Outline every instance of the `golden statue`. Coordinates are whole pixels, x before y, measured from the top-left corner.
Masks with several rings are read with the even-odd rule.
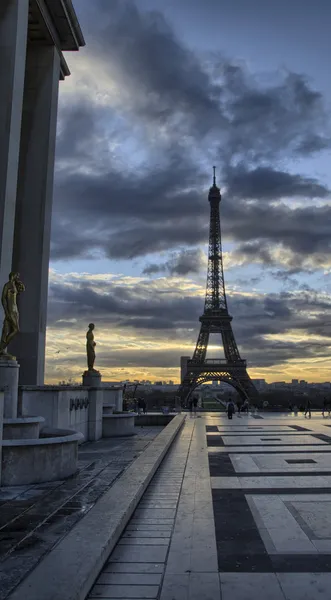
[[[17,305],[17,296],[21,293],[25,291],[25,287],[19,278],[19,273],[11,272],[9,275],[9,281],[5,284],[3,288],[1,300],[4,311],[4,319],[0,345],[0,357],[11,360],[15,360],[17,358],[7,353],[7,346],[19,331],[19,313]]]
[[[88,330],[86,334],[86,338],[87,342],[86,341],[87,359],[88,371],[98,372],[94,369],[95,355],[95,348],[96,344],[94,340],[94,336],[93,331],[95,326],[92,322],[88,326]]]

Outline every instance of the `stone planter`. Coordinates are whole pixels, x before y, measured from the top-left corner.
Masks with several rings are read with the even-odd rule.
[[[103,414],[113,414],[114,408],[115,410],[115,405],[113,404],[103,404]]]
[[[103,419],[102,436],[105,438],[114,437],[131,436],[135,434],[135,429],[134,431],[136,413],[125,412],[118,414],[103,414]]]
[[[19,418],[8,418],[3,420],[3,440],[31,439],[35,439],[39,438],[40,428],[46,420],[42,417],[23,417]]]
[[[77,470],[78,444],[84,434],[70,430],[42,430],[40,439],[20,439],[2,440],[2,486],[8,486],[34,484],[64,479],[74,474]]]

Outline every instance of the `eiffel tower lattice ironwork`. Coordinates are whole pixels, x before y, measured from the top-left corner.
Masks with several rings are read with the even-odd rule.
[[[229,315],[225,290],[221,239],[220,216],[219,206],[221,199],[220,189],[216,186],[215,167],[214,168],[213,184],[209,191],[210,213],[210,223],[209,246],[207,280],[204,311],[199,319],[201,326],[193,358],[187,361],[187,369],[178,391],[183,404],[187,404],[188,399],[192,391],[200,384],[207,381],[218,380],[226,382],[235,388],[242,398],[251,401],[257,400],[258,393],[246,370],[246,360],[241,358],[239,352],[231,326],[232,316]],[[209,337],[213,333],[221,334],[225,359],[206,359]]]

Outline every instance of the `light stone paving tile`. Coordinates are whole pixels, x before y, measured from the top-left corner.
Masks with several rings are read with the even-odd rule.
[[[218,564],[217,553],[215,547],[215,531],[214,520],[213,518],[207,519],[198,516],[194,518],[193,529],[191,555],[191,569],[192,573],[218,573]]]
[[[163,562],[159,564],[155,563],[116,563],[109,561],[105,566],[102,573],[130,574],[163,574],[164,566]]]
[[[292,502],[292,505],[297,512],[313,533],[315,537],[320,539],[331,538],[331,502],[319,502],[319,496],[316,496],[314,501],[309,502],[305,501],[304,502],[300,501],[300,498]]]
[[[100,585],[96,584],[92,589],[89,598],[100,598],[112,600],[114,599],[118,600],[121,599],[125,600],[132,599],[156,599],[158,592],[158,586],[115,585]]]
[[[163,524],[140,524],[136,523],[138,524],[129,524],[126,529],[126,532],[144,532],[146,533],[151,532],[149,533],[161,531],[165,533],[166,534],[171,532],[172,530],[173,525],[170,523],[165,525]]]
[[[139,519],[139,518],[143,518],[145,517],[150,519],[155,518],[167,518],[171,519],[175,518],[176,511],[175,509],[153,508],[137,508],[135,512],[135,517]]]
[[[331,552],[331,540],[329,539],[322,539],[316,540],[312,539],[311,541],[319,553],[325,553],[330,554]]]
[[[331,477],[329,482],[326,477],[318,476],[266,476],[267,483],[267,487],[272,488],[314,488],[326,488],[331,487]],[[283,499],[283,496],[280,497]]]
[[[189,600],[221,600],[220,584],[218,572],[212,573],[207,573],[191,573],[189,577],[189,589],[188,596]]]
[[[267,451],[271,457],[272,453],[283,454],[287,454],[292,451],[296,450],[301,453],[301,457],[305,454],[315,453],[317,449],[320,453],[321,449],[325,453],[331,453],[331,445],[322,446],[313,446],[304,448],[295,446],[292,447],[288,446],[281,446],[276,448],[260,446],[251,446],[246,449],[239,445],[237,446],[231,446],[230,453],[239,453],[241,452],[246,454],[247,452],[256,454],[257,453],[263,454]],[[229,453],[229,447],[216,446],[218,447],[208,446],[208,453]],[[313,458],[312,456],[309,457]]]
[[[133,563],[140,562],[151,562],[156,563],[165,562],[168,546],[151,546],[147,545],[138,547],[126,546],[117,545],[114,550],[111,556],[112,562],[129,562]]]
[[[138,539],[151,538],[170,538],[171,534],[171,530],[165,531],[156,530],[154,531],[143,531],[139,530],[141,531],[127,531],[123,534],[122,539],[133,539],[140,538]]]
[[[177,502],[172,502],[172,503],[168,501],[169,502],[144,502],[139,504],[139,509],[171,509],[175,510],[177,505]]]
[[[119,540],[118,545],[128,546],[128,545],[133,547],[136,546],[168,546],[171,540],[163,537],[159,538],[146,537],[142,538],[125,538],[123,537]]]
[[[230,477],[223,476],[219,477],[211,477],[211,485],[213,489],[241,489],[242,486],[238,477]]]
[[[141,574],[135,573],[115,573],[103,572],[98,579],[96,583],[99,584],[105,584],[128,585],[160,585],[162,578],[162,573],[145,573]]]
[[[249,505],[254,504],[259,516],[258,521],[256,518],[256,510],[251,511],[254,517],[262,538],[266,546],[267,550],[270,554],[273,550],[267,542],[263,530],[266,529],[277,552],[282,553],[299,553],[297,554],[307,553],[316,554],[316,549],[300,526],[280,498],[276,496],[267,495],[265,496],[250,496],[249,501]],[[261,527],[261,520],[264,525]]]
[[[268,447],[269,445],[278,446],[285,444],[291,446],[300,444],[301,445],[307,445],[305,444],[314,445],[323,445],[328,443],[313,437],[312,435],[302,435],[299,440],[297,435],[287,435],[282,437],[281,435],[276,434],[273,437],[277,438],[277,440],[273,441],[271,435],[269,440],[263,436],[239,436],[235,438],[232,436],[222,436],[223,441],[225,446],[233,445],[237,443],[241,445],[252,445],[263,446]]]
[[[231,461],[233,465],[235,471],[239,473],[245,473],[255,472],[259,473],[260,469],[257,465],[252,456],[248,455],[237,455],[232,453],[232,450],[229,456]]]
[[[330,600],[331,594],[331,573],[277,573],[277,577],[285,596],[286,600]]]
[[[287,600],[283,592],[275,574],[269,573],[220,573],[220,577],[222,600],[255,600],[258,598],[270,600]]]
[[[331,502],[331,494],[319,494],[317,495],[313,493],[307,494],[279,494],[279,498],[284,501],[293,502],[297,501],[304,502],[316,502],[318,499],[318,503]]]
[[[160,598],[160,600],[189,600],[189,574],[184,572],[180,574],[170,574],[166,573],[163,583]]]
[[[294,528],[289,531],[284,529],[280,530],[279,528],[269,528],[267,529],[273,543],[278,553],[285,554],[293,553],[294,554],[316,554],[317,550],[302,529],[298,526],[297,528]]]
[[[173,518],[156,518],[140,517],[138,518],[133,518],[130,522],[131,526],[136,524],[141,525],[172,525],[174,520]]]

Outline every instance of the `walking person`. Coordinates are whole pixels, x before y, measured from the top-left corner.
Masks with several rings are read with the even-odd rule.
[[[323,402],[323,406],[322,415],[324,419],[325,416],[325,412],[327,411],[328,407],[328,401],[326,397],[325,396]],[[329,409],[329,413],[330,415],[330,411]]]
[[[194,416],[193,415],[193,400],[194,399],[190,398],[189,403],[190,417]]]
[[[196,397],[194,397],[193,402],[193,413],[195,417],[196,417],[198,402],[198,398]]]
[[[244,402],[242,409],[242,412],[246,412],[248,416],[249,408],[249,403],[247,399]]]
[[[307,417],[307,413],[309,414],[309,418],[311,418],[311,402],[309,398],[307,398],[305,410],[305,418]]]
[[[233,414],[235,411],[235,409],[234,404],[232,400],[230,400],[227,405],[227,409],[228,419],[232,419]]]
[[[237,404],[237,416],[240,416],[241,408],[242,408],[242,404],[240,399],[238,399]]]

